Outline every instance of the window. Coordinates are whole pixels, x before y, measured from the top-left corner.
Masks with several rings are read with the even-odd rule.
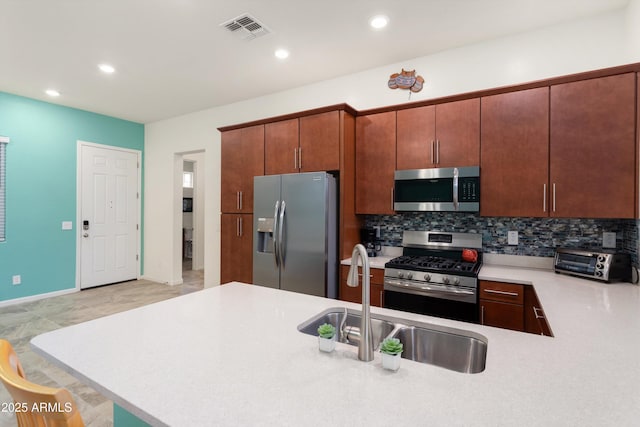
[[[5,241],[5,208],[6,176],[6,167],[5,169],[6,161],[6,146],[9,141],[9,138],[0,136],[0,241]]]
[[[193,188],[193,172],[183,172],[183,188]]]

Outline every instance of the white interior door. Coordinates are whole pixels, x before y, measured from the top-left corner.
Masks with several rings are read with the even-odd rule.
[[[81,165],[80,202],[81,208],[79,229],[81,234],[81,255],[80,288],[86,288],[135,279],[139,271],[138,250],[138,153],[125,151],[114,148],[104,148],[91,145],[81,145]]]

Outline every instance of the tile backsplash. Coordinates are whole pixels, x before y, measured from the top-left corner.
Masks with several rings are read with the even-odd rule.
[[[380,226],[382,243],[386,246],[402,246],[402,231],[407,230],[429,230],[449,232],[462,232],[479,233],[483,235],[483,251],[489,253],[530,256],[554,257],[556,247],[602,248],[602,232],[616,232],[617,250],[630,253],[634,265],[638,265],[638,231],[640,227],[640,220],[618,219],[515,218],[509,217],[482,217],[478,214],[468,213],[433,212],[409,212],[392,215],[367,215],[365,221],[367,227]],[[519,245],[508,245],[507,236],[509,231],[519,231]]]

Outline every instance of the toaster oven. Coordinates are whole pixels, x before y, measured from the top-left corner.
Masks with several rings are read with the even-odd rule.
[[[593,251],[581,249],[564,248],[560,248],[556,250],[554,262],[554,268],[555,272],[608,282],[631,281],[631,262],[629,254],[615,252]]]

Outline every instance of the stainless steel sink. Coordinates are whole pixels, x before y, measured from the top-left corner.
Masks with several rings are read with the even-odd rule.
[[[429,364],[464,373],[478,373],[484,371],[485,367],[487,348],[486,338],[483,340],[479,338],[466,335],[462,335],[458,332],[455,333],[413,326],[407,326],[396,329],[392,336],[399,339],[404,345],[402,358]]]
[[[437,366],[463,373],[478,373],[484,371],[485,367],[488,343],[487,338],[481,335],[470,331],[413,321],[407,319],[371,314],[372,329],[374,349],[378,349],[381,342],[388,337],[399,338],[404,347],[402,358]],[[338,331],[338,341],[357,346],[361,312],[359,311],[337,307],[328,309],[309,319],[298,326],[298,330],[303,333],[316,336],[318,327],[325,322],[334,325]]]
[[[352,345],[357,346],[359,342],[359,332],[361,312],[342,308],[332,308],[321,313],[298,326],[298,330],[303,333],[318,336],[317,330],[319,326],[325,323],[329,323],[336,327],[338,334],[338,341]],[[391,322],[377,318],[372,317],[371,321],[372,327],[373,343],[374,349],[377,349],[384,338],[388,337],[394,329],[395,325]]]

